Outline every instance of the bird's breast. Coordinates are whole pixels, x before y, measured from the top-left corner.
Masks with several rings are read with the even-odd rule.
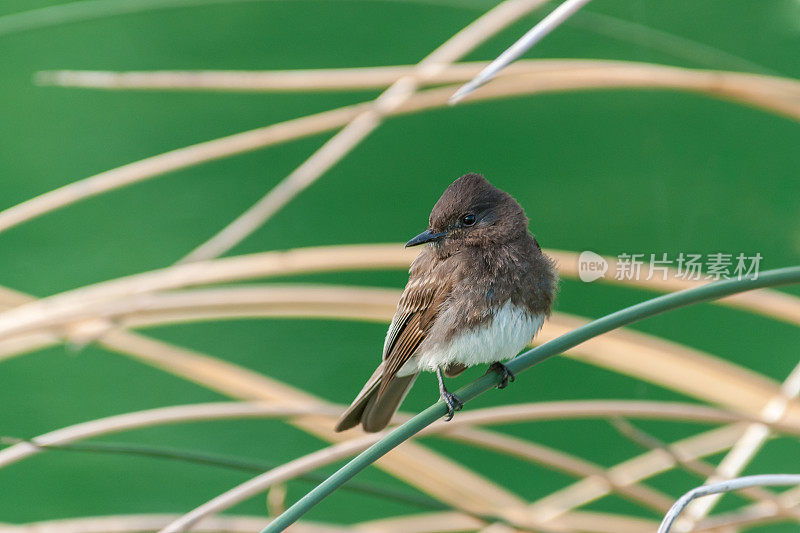
[[[452,363],[457,363],[469,366],[506,360],[514,356],[528,344],[541,327],[546,317],[542,314],[533,314],[527,309],[508,301],[491,309],[486,315],[486,319],[473,327],[453,330],[461,321],[457,315],[461,310],[453,307],[441,313],[412,359],[401,370],[400,375],[408,375],[422,370],[431,371]]]

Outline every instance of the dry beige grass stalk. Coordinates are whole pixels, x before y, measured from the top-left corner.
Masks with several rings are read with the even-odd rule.
[[[43,434],[28,441],[21,442],[0,450],[0,469],[44,451],[45,446],[63,446],[89,438],[154,426],[181,423],[224,419],[257,418],[261,419],[274,418],[285,418],[312,415],[328,417],[337,417],[342,411],[342,407],[331,405],[285,405],[263,402],[221,402],[217,403],[193,404],[158,408],[122,414],[81,423]]]
[[[262,71],[207,70],[199,71],[89,71],[71,70],[43,71],[36,74],[36,81],[43,85],[119,90],[146,89],[237,91],[278,92],[373,89],[385,88],[403,77],[412,75],[416,69],[413,65],[394,66]],[[630,63],[605,60],[573,60],[533,59],[519,61],[506,69],[500,76],[546,71],[609,66],[624,66]],[[465,82],[482,70],[489,62],[456,62],[418,82],[422,86]]]
[[[322,404],[286,405],[273,402],[218,402],[164,407],[122,414],[75,424],[34,437],[30,442],[21,442],[0,450],[0,469],[42,452],[42,446],[66,445],[94,437],[160,425],[222,419],[257,418],[283,418],[312,415],[335,419],[341,412],[342,406]],[[473,442],[461,434],[461,430],[479,426],[551,420],[580,419],[605,419],[612,416],[716,423],[749,422],[748,418],[736,413],[694,404],[621,400],[580,400],[518,404],[467,411],[449,423],[439,422],[422,431],[421,436],[435,435]],[[800,435],[800,428],[772,427],[777,430]],[[410,415],[400,412],[393,422],[401,423],[409,419]]]
[[[398,518],[376,520],[354,524],[346,527],[312,522],[300,522],[292,527],[292,533],[343,533],[347,532],[370,533],[432,533],[459,532],[483,527],[486,523],[471,516],[456,512],[441,512],[410,515]],[[179,515],[163,514],[136,514],[74,518],[39,522],[20,525],[0,524],[0,533],[138,533],[155,530],[175,519]],[[628,518],[624,516],[602,513],[575,512],[562,519],[561,531],[581,531],[593,533],[650,533],[658,526],[655,522]],[[232,515],[228,514],[205,519],[192,529],[199,533],[251,533],[264,527],[269,522],[264,517]]]
[[[752,106],[800,121],[800,102],[797,95],[798,81],[732,72],[694,70],[656,65],[618,62],[599,68],[586,66],[587,60],[579,60],[581,68],[559,70],[535,67],[529,72],[502,76],[470,95],[467,103],[505,97],[564,91],[621,88],[657,88],[695,92]],[[0,231],[4,231],[33,218],[93,196],[177,170],[335,129],[343,126],[368,109],[370,104],[366,103],[324,112],[174,150],[97,174],[46,193],[0,212]],[[444,106],[457,85],[424,91],[409,97],[402,105],[387,112],[386,116],[420,112]],[[524,72],[528,64],[522,64],[518,70]]]
[[[236,317],[273,316],[348,318],[389,321],[394,312],[399,293],[385,289],[315,286],[261,287],[249,286],[236,288],[202,289],[186,293],[138,294],[113,300],[87,298],[51,311],[45,305],[27,313],[32,320],[14,330],[3,327],[7,313],[0,315],[0,340],[19,335],[46,332],[52,333],[76,321],[109,320],[124,320],[126,313],[157,312],[165,309],[168,313],[156,316],[158,324],[187,312],[191,320],[201,314],[212,319]],[[754,373],[699,351],[629,330],[616,330],[588,341],[565,353],[584,361],[598,365],[745,413],[760,420],[764,409],[777,398],[784,398],[776,384]],[[541,342],[546,342],[588,322],[585,318],[555,313],[537,338]],[[786,410],[773,420],[792,425],[800,423],[800,401],[785,399]],[[673,368],[681,368],[680,374],[672,372]]]
[[[399,245],[356,245],[351,246],[317,247],[278,252],[267,252],[175,266],[87,286],[16,307],[0,314],[0,339],[58,322],[59,317],[78,316],[89,308],[107,302],[153,292],[192,286],[292,274],[363,269],[368,270],[407,267],[417,252],[404,249]],[[800,324],[800,300],[788,294],[764,290],[751,292],[720,300],[721,303],[734,305]],[[655,279],[630,281],[630,285],[658,290],[697,286],[701,281],[673,280],[667,283]],[[572,275],[568,266],[577,264],[574,253],[549,251],[566,268],[560,269],[567,275]],[[670,278],[676,278],[675,272],[671,271]]]
[[[163,514],[133,514],[62,519],[37,522],[20,525],[8,525],[0,524],[0,533],[140,533],[157,530],[176,518],[179,515]],[[250,516],[225,515],[209,518],[196,525],[193,531],[200,533],[252,533],[261,529],[267,525],[269,520],[262,517]],[[292,528],[292,533],[345,533],[352,530],[335,525],[301,521]]]
[[[37,74],[37,81],[42,84],[62,86],[119,90],[141,89],[258,91],[263,92],[294,91],[332,91],[386,88],[402,77],[414,74],[415,66],[411,65],[392,66],[262,71],[205,70],[201,71],[81,71],[71,70],[45,71]],[[628,68],[639,65],[647,66],[667,72],[671,69],[686,70],[680,67],[624,61],[595,59],[522,59],[507,67],[498,77],[559,71],[617,68]],[[800,87],[795,79],[740,72],[718,71],[703,69],[688,69],[696,72],[736,74],[742,83],[752,83],[761,89],[772,87],[775,93],[787,97],[800,97]],[[470,79],[489,64],[484,61],[454,63],[420,81],[420,86],[460,83]]]
[[[355,525],[352,531],[360,533],[420,533],[478,531],[488,533],[515,533],[522,531],[497,522],[489,525],[473,517],[454,512],[439,512],[414,515],[398,518],[381,519]],[[537,533],[559,532],[564,533],[652,533],[658,525],[655,521],[632,518],[620,515],[576,511],[555,521],[547,527],[539,526]]]

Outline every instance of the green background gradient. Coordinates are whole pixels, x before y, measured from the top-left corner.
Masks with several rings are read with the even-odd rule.
[[[797,264],[800,250],[800,125],[779,116],[698,95],[656,90],[613,90],[511,98],[390,119],[323,178],[227,255],[314,245],[404,241],[423,230],[431,207],[447,184],[466,171],[479,171],[520,200],[543,247],[602,253],[759,252],[763,269]],[[0,209],[78,179],[172,149],[371,98],[379,91],[254,94],[148,91],[105,91],[35,86],[32,74],[46,69],[277,69],[370,66],[414,63],[494,4],[481,1],[286,1],[231,2],[147,11],[0,34]],[[184,256],[257,200],[330,136],[325,134],[190,168],[84,201],[0,234],[0,284],[40,296],[168,265]],[[790,0],[597,0],[538,46],[526,57],[627,59],[691,67],[741,69],[744,60],[786,77],[800,77],[800,4]],[[50,452],[0,470],[0,521],[14,523],[76,516],[186,511],[250,477],[245,473],[149,458]],[[221,395],[93,346],[76,351],[58,347],[0,362],[0,435],[27,438],[65,425],[129,411],[183,403],[225,400]],[[320,320],[242,320],[149,328],[147,334],[251,368],[335,402],[349,402],[377,363],[385,332],[384,325]],[[639,323],[634,328],[701,349],[780,381],[797,364],[797,328],[732,309],[701,305]],[[275,421],[247,420],[158,427],[95,440],[192,449],[281,463],[321,447],[321,441]],[[527,373],[507,390],[484,395],[468,408],[516,402],[588,398],[694,400],[645,382],[559,357]],[[498,428],[611,466],[641,451],[602,421],[555,421]],[[427,438],[424,442],[532,501],[570,483],[568,476],[468,446]],[[654,295],[629,288],[564,280],[556,310],[594,318]],[[341,491],[308,514],[310,519],[345,523],[419,511],[412,506]],[[789,437],[769,442],[747,473],[800,472],[800,443]],[[405,271],[308,275],[290,280],[402,288]],[[493,58],[543,15],[539,12],[526,17],[467,56],[472,60]],[[417,412],[437,399],[434,377],[425,375],[407,398],[403,409]],[[643,421],[639,425],[666,441],[701,431],[702,425]],[[651,485],[676,496],[701,481],[688,473],[672,472],[651,479]],[[615,496],[590,504],[587,509],[660,517]],[[657,32],[666,32],[740,56],[742,61],[675,44]],[[0,4],[0,16],[58,3],[38,0],[6,0]],[[599,14],[653,28],[642,34],[600,24]],[[264,497],[255,497],[231,511],[264,515]],[[359,478],[389,487],[402,484],[372,468]],[[312,485],[299,481],[288,484],[290,501],[302,496]],[[797,531],[797,525],[771,525],[753,531]],[[742,501],[728,495],[719,509],[729,509]],[[463,384],[483,371],[475,368],[455,381]]]

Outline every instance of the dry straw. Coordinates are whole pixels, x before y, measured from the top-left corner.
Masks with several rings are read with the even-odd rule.
[[[714,97],[750,105],[796,120],[800,120],[800,83],[792,79],[734,72],[697,70],[657,65],[617,62],[598,62],[595,67],[580,67],[588,62],[579,59],[576,68],[534,70],[526,73],[520,64],[520,73],[501,76],[465,100],[471,102],[516,96],[568,91],[625,88],[629,89],[656,88],[697,92]],[[343,127],[372,108],[371,103],[362,103],[316,114],[174,150],[110,170],[64,186],[0,212],[0,232],[41,215],[93,196],[181,169]],[[420,112],[444,106],[456,86],[431,89],[409,96],[399,105],[385,112],[386,116]],[[304,187],[296,189],[286,187],[289,200]],[[237,239],[226,240],[227,249]],[[319,78],[325,78],[325,72],[319,72]],[[342,144],[340,149],[351,149]]]

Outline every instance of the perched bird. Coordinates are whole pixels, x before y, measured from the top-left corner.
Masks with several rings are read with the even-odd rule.
[[[410,240],[406,247],[426,244],[410,267],[410,276],[387,334],[381,363],[336,426],[336,431],[343,431],[361,423],[365,431],[374,432],[386,427],[421,370],[437,372],[441,397],[449,408],[448,421],[462,406],[460,400],[446,389],[442,374],[455,377],[467,367],[483,363],[492,363],[491,369],[502,373],[501,389],[514,377],[501,362],[514,356],[531,341],[549,315],[557,287],[558,280],[553,260],[542,252],[535,238],[528,232],[528,220],[521,206],[508,194],[493,186],[480,174],[470,173],[459,178],[448,187],[432,209],[427,230]]]

